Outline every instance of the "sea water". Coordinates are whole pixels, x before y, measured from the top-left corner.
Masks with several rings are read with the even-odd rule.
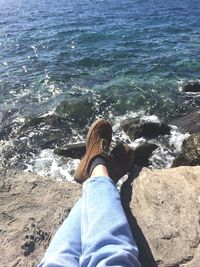
[[[53,135],[65,131],[60,137],[67,143],[72,143],[84,140],[89,125],[97,117],[103,117],[110,120],[114,127],[114,139],[120,139],[134,145],[132,141],[119,130],[120,121],[125,118],[138,116],[142,117],[155,118],[168,122],[172,119],[199,110],[200,106],[200,98],[198,94],[184,94],[180,89],[185,81],[196,81],[200,79],[200,4],[198,0],[187,1],[183,0],[150,0],[146,1],[130,0],[119,1],[113,0],[79,0],[69,1],[59,0],[55,1],[31,0],[0,0],[0,130],[1,154],[0,158],[2,170],[11,167],[34,170],[40,172],[53,173],[52,169],[62,168],[69,170],[68,174],[73,175],[71,171],[77,163],[56,158],[53,152]],[[179,134],[178,130],[173,130],[172,136],[151,141],[158,144],[160,150],[153,155],[152,162],[153,167],[168,167],[173,159],[174,153],[168,145],[174,143],[179,150],[180,144],[185,137]],[[64,127],[62,123],[50,122],[48,118],[55,115],[63,118],[68,126]],[[45,168],[37,163],[43,159]],[[41,144],[41,139],[48,141],[46,145]],[[45,158],[52,153],[47,164]],[[56,163],[60,160],[64,164]],[[51,167],[47,168],[51,162]]]

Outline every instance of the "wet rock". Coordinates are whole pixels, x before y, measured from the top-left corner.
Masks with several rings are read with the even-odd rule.
[[[191,134],[189,138],[183,141],[182,147],[182,151],[180,155],[176,158],[175,159],[172,165],[172,167],[183,166],[195,166],[200,165],[200,133],[195,133],[197,134]]]
[[[22,122],[18,123],[14,123],[11,125],[7,125],[5,129],[0,134],[4,140],[11,140],[1,145],[0,151],[4,158],[0,161],[0,170],[11,168],[24,169],[29,158],[36,154],[42,149],[53,149],[57,146],[61,146],[65,143],[71,138],[72,134],[71,126],[68,120],[54,114],[47,116],[43,117],[27,118]]]
[[[180,266],[189,267],[195,267],[199,266],[200,258],[199,248],[200,232],[199,222],[200,216],[200,207],[199,203],[200,187],[200,167],[179,167],[179,168],[156,170],[150,170],[145,167],[133,183],[132,199],[130,205],[133,216],[129,217],[130,224],[135,238],[138,244],[141,257],[142,267],[148,267],[158,266],[161,267],[176,267]]]
[[[137,117],[138,118],[130,118],[123,121],[122,120],[121,126],[124,131],[131,139],[132,140],[134,140],[141,137],[148,138],[154,138],[160,135],[169,135],[170,133],[171,127],[163,123],[153,122],[144,121]]]
[[[61,148],[59,147],[54,149],[54,153],[60,156],[63,156],[72,158],[77,159],[81,159],[85,153],[86,151],[86,147],[85,143],[80,143],[76,144],[73,144],[67,145]]]
[[[181,129],[185,132],[191,133],[195,133],[200,132],[200,113],[191,113],[193,114],[189,114],[180,118],[175,119],[169,124],[174,125]]]
[[[145,166],[149,166],[149,159],[152,154],[152,153],[158,146],[154,144],[146,143],[143,144],[138,146],[135,150],[135,157],[134,164],[136,164],[143,167]],[[80,143],[76,144],[73,144],[67,145],[61,148],[58,148],[54,149],[54,153],[60,156],[63,156],[72,158],[77,159],[81,159],[85,153],[86,149],[86,147],[85,143]]]
[[[85,125],[85,122],[93,116],[93,111],[92,106],[93,108],[93,103],[87,99],[82,99],[72,98],[67,101],[67,100],[60,103],[58,107],[56,109],[56,113],[60,115],[65,115],[69,120],[74,121],[81,125]]]
[[[197,80],[196,82],[191,82],[183,84],[182,89],[183,92],[200,92],[200,84]]]
[[[26,118],[23,123],[13,123],[5,127],[0,133],[0,138],[5,139],[12,139],[18,142],[24,143],[26,137],[32,144],[33,142],[36,146],[40,146],[43,149],[48,148],[52,148],[56,145],[62,142],[71,135],[71,128],[69,122],[65,119],[54,114],[44,117],[40,117]]]
[[[0,140],[7,140],[13,129],[13,124],[8,124],[10,125],[5,126],[0,129]]]
[[[149,159],[152,154],[153,151],[158,148],[158,146],[154,144],[146,143],[143,144],[139,146],[135,149],[135,159],[134,164],[136,164],[143,167],[146,167],[150,165]]]
[[[60,117],[54,114],[45,117],[29,118],[26,119],[23,125],[23,126],[18,129],[17,134],[19,137],[28,136],[34,141],[34,143],[41,147],[42,149],[49,148],[54,148],[54,146],[60,144],[58,143],[62,143],[65,139],[71,135],[71,128],[69,123],[66,118]],[[34,133],[31,135],[30,137],[30,133]]]

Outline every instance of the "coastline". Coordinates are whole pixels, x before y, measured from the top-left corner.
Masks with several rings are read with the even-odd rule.
[[[81,187],[73,181],[74,171],[85,151],[85,138],[88,127],[97,117],[104,118],[112,124],[113,130],[112,148],[121,141],[131,146],[135,151],[134,173],[121,187],[123,206],[139,248],[142,267],[198,267],[200,260],[200,230],[199,225],[200,217],[200,168],[200,55],[199,51],[200,35],[200,11],[198,1],[134,1],[130,0],[122,1],[107,0],[95,1],[3,1],[0,10],[0,86],[0,250],[0,267],[36,267],[56,230],[66,217],[81,194]]]

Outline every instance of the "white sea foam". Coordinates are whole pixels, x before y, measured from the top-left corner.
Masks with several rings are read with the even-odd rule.
[[[68,158],[61,157],[54,154],[52,149],[45,149],[44,151],[43,149],[39,155],[34,157],[27,165],[27,167],[26,171],[30,171],[31,172],[36,173],[42,176],[50,176],[60,180],[71,181],[71,183],[74,179],[73,177],[74,171],[78,165],[80,161],[80,160]]]
[[[114,134],[113,139],[116,143],[116,141],[121,141],[127,143],[128,143],[134,147],[135,147],[145,142],[145,139],[143,138],[136,139],[135,141],[131,141],[129,137],[120,127],[120,123],[124,120],[128,118],[133,118],[140,117],[140,120],[143,121],[151,122],[155,122],[159,123],[160,122],[159,118],[155,115],[145,115],[144,111],[141,110],[137,112],[128,112],[124,115],[119,116],[115,116],[113,123],[113,132]]]
[[[21,123],[21,124],[25,122],[25,118],[23,117],[18,117],[14,119],[13,122],[17,123]]]
[[[32,48],[35,54],[35,56],[37,56],[38,58],[37,47],[33,45],[29,47]]]
[[[180,132],[176,126],[171,126],[171,131],[169,136],[161,136],[150,141],[158,146],[158,148],[152,153],[152,157],[150,159],[152,169],[153,168],[170,168],[176,156],[181,152],[182,146],[183,141],[189,137],[189,134],[184,134]]]
[[[52,96],[56,96],[62,94],[62,90],[57,86],[53,84],[52,84],[48,86],[48,92],[51,93]]]
[[[188,133],[182,134],[184,133],[179,132],[178,128],[175,126],[171,126],[172,130],[171,131],[171,136],[169,140],[169,144],[175,148],[177,153],[181,152],[182,145],[183,141],[189,137],[191,135]]]
[[[15,97],[15,99],[12,98],[11,101],[14,102],[14,100],[17,100],[27,96],[31,94],[31,90],[26,88],[24,88],[20,90],[20,92],[15,89],[9,91],[9,94],[13,97]]]
[[[152,153],[150,160],[150,168],[169,168],[172,164],[175,157],[181,150],[181,146],[184,139],[188,138],[189,134],[183,134],[179,132],[177,127],[172,126],[171,135],[162,136],[152,139],[139,138],[133,141],[127,135],[120,127],[120,122],[128,117],[128,118],[133,117],[132,118],[140,116],[142,120],[154,122],[159,122],[158,116],[145,116],[143,112],[137,113],[131,113],[121,116],[115,117],[113,121],[113,138],[112,147],[119,141],[129,144],[131,147],[135,148],[142,144],[146,142],[155,144],[159,147]],[[80,161],[75,159],[68,158],[55,155],[52,149],[46,149],[41,151],[41,152],[38,156],[34,156],[27,166],[27,171],[31,171],[40,175],[51,176],[57,179],[60,179],[68,181],[73,181],[74,170],[75,170]],[[72,129],[73,135],[71,136],[77,137],[69,141],[69,143],[75,143],[83,141],[83,137],[77,131]]]
[[[27,68],[24,64],[22,67],[25,73],[27,73]]]
[[[120,122],[127,118],[133,118],[140,117],[142,121],[155,122],[159,123],[160,122],[159,118],[155,115],[145,115],[143,111],[137,113],[133,112],[130,112],[122,116],[119,116],[114,119],[114,124],[113,128],[114,136],[113,138],[114,142],[119,141],[126,143],[128,143],[131,147],[135,148],[145,143],[146,142],[154,144],[159,147],[152,153],[150,160],[150,164],[151,162],[150,168],[167,168],[171,167],[174,159],[181,151],[182,143],[185,139],[189,137],[189,134],[184,134],[180,132],[177,127],[171,126],[172,130],[169,136],[160,136],[156,138],[152,139],[139,138],[134,141],[130,140],[129,136],[120,129]]]
[[[150,122],[155,123],[159,123],[160,122],[159,118],[155,115],[145,115],[141,117],[141,121]]]

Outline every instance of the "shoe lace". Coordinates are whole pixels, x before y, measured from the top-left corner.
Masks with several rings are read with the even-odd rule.
[[[99,148],[99,152],[103,152],[102,151],[107,153],[109,150],[109,145],[107,141],[108,140],[102,139],[101,140]]]

